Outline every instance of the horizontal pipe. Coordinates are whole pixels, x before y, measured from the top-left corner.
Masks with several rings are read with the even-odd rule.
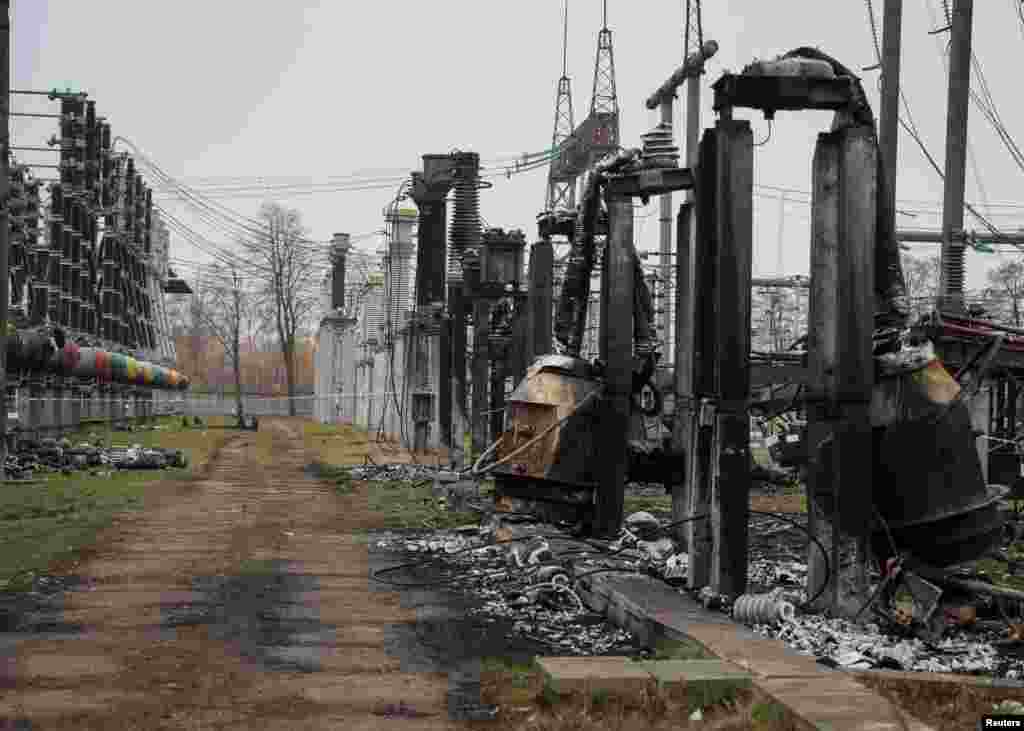
[[[674,98],[677,88],[687,79],[700,73],[705,62],[716,54],[718,49],[718,43],[711,40],[704,43],[701,49],[687,57],[682,65],[646,101],[646,107],[651,110],[658,108],[663,101]]]
[[[183,374],[173,369],[138,360],[133,357],[97,348],[79,346],[73,343],[65,343],[61,348],[47,332],[27,332],[8,338],[7,347],[7,370],[13,372],[46,373],[79,378],[96,379],[101,382],[136,386],[160,390],[185,390],[190,386],[189,379]]]
[[[989,243],[1024,244],[1024,233],[988,233],[964,232],[953,239],[966,243],[977,239]],[[897,241],[929,243],[942,243],[942,232],[937,230],[933,231],[927,230],[898,230],[896,235]]]

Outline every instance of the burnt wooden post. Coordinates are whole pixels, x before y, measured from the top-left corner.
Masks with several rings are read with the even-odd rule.
[[[604,259],[602,296],[610,305],[601,309],[603,341],[601,350],[607,365],[605,381],[605,405],[597,427],[603,431],[602,453],[605,463],[596,498],[595,513],[595,530],[598,535],[608,536],[617,534],[621,527],[627,466],[626,436],[629,424],[632,384],[633,360],[634,274],[633,205],[631,197],[607,194],[606,203],[609,213],[609,232]]]
[[[507,359],[504,362],[492,359],[490,366],[490,389],[488,414],[489,436],[489,443],[492,443],[500,437],[504,430],[505,386],[505,375],[511,365]]]
[[[751,482],[749,458],[750,323],[753,223],[753,139],[749,121],[722,119],[716,123],[718,171],[716,191],[717,267],[715,302],[718,335],[715,352],[718,400],[716,407],[717,475],[711,490],[711,528],[714,545],[711,569],[711,588],[718,593],[737,596],[746,590],[749,504]]]
[[[489,356],[488,338],[489,328],[490,302],[478,294],[473,299],[473,343],[471,371],[471,442],[473,459],[478,458],[488,446],[489,424],[488,418]]]
[[[531,246],[529,269],[528,341],[527,366],[537,357],[551,353],[552,325],[553,273],[553,246],[550,238],[545,238]]]
[[[716,350],[716,307],[714,299],[718,252],[716,217],[718,202],[716,183],[718,166],[718,138],[714,130],[706,130],[700,146],[700,161],[698,167],[696,231],[693,267],[694,273],[692,294],[694,311],[693,352],[693,433],[690,438],[691,451],[687,454],[688,498],[690,521],[686,524],[689,555],[688,583],[691,588],[700,588],[709,585],[712,562],[711,496],[715,465],[712,455],[716,438],[716,421],[709,418],[708,398],[716,392],[715,354]]]
[[[859,573],[857,591],[866,590],[865,553],[873,521],[873,444],[870,407],[874,383],[873,337],[874,329],[874,258],[876,244],[878,148],[873,128],[857,127],[838,132],[841,149],[841,190],[838,307],[840,339],[838,343],[838,389],[841,407],[836,439],[836,472],[841,490],[840,525],[849,524],[858,541]]]
[[[834,456],[831,476],[818,471],[808,489],[831,493],[832,511],[829,521],[830,565],[835,579],[823,595],[836,613],[844,611],[845,590],[839,572],[843,532],[862,538],[870,535],[873,519],[873,449],[870,408],[874,379],[872,340],[874,325],[874,262],[877,183],[877,149],[872,128],[852,127],[819,136],[815,157],[809,355],[809,380],[817,405],[813,412],[814,427],[809,428],[810,446],[815,448],[833,421]],[[819,590],[824,579],[820,560],[812,551],[810,584],[812,596]],[[825,534],[817,519],[813,531]],[[860,540],[861,558],[867,541]],[[828,479],[830,487],[819,483]]]
[[[831,414],[835,398],[837,339],[839,216],[839,148],[828,141],[828,135],[819,135],[813,159],[811,240],[810,255],[810,281],[807,354],[807,383],[808,419],[807,446],[811,459],[807,485],[809,530],[827,550],[832,544],[831,526],[812,496],[831,488],[817,468],[818,446],[832,434]],[[814,608],[821,609],[829,605],[835,584],[836,572],[827,575],[826,569],[832,562],[832,556],[824,555],[818,545],[812,541],[808,549],[808,598],[819,596],[813,603]]]

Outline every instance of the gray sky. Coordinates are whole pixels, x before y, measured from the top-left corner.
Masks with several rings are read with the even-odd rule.
[[[556,80],[561,72],[561,0],[430,0],[355,1],[151,0],[13,0],[12,87],[40,89],[69,85],[89,92],[115,133],[131,140],[172,175],[201,189],[218,183],[250,186],[246,198],[217,200],[252,216],[265,196],[301,209],[312,238],[325,241],[336,230],[359,234],[379,230],[392,190],[253,195],[257,177],[326,183],[348,175],[400,175],[420,166],[420,155],[459,149],[477,151],[485,161],[545,149],[550,143]],[[856,70],[875,62],[864,0],[707,0],[704,4],[704,38],[717,40],[721,47],[704,78],[706,89],[725,69],[738,71],[754,57],[769,57],[801,45],[815,45]],[[770,141],[756,151],[756,189],[754,269],[757,274],[777,274],[781,233],[783,274],[807,272],[809,196],[793,195],[800,202],[782,203],[778,187],[808,192],[814,136],[828,127],[830,114],[779,113]],[[684,0],[609,0],[624,145],[634,145],[657,120],[642,101],[681,61]],[[941,14],[942,0],[905,0],[903,83],[923,139],[942,164],[947,80],[940,53],[944,41],[927,34]],[[1024,33],[1011,0],[975,2],[975,49],[1002,117],[1015,137],[1023,128],[1016,63],[1024,49]],[[1004,231],[1024,226],[1024,176],[979,112],[972,106],[970,119],[975,168],[968,171],[968,200],[1015,205],[990,208],[991,218]],[[501,179],[481,195],[481,213],[488,224],[535,233],[534,219],[543,202],[546,170]],[[897,198],[917,217],[899,216],[900,227],[938,228],[942,184],[908,136],[901,133]],[[571,0],[568,49],[577,123],[589,109],[597,31],[601,23],[601,0]],[[12,122],[13,144],[39,145],[56,131],[50,120]],[[657,248],[657,201],[637,215],[638,247]],[[968,288],[982,285],[986,265],[1000,257],[968,254]],[[171,256],[200,261],[208,257],[175,237]],[[45,111],[45,100],[14,96],[14,110]],[[877,112],[877,71],[862,74]],[[166,202],[179,216],[205,232],[186,207]],[[756,140],[764,139],[768,125],[751,113]],[[710,93],[705,93],[702,126],[711,125]],[[53,155],[23,153],[23,161],[52,162]],[[937,248],[914,246],[915,253],[937,253]],[[361,245],[373,249],[380,241],[367,237]]]

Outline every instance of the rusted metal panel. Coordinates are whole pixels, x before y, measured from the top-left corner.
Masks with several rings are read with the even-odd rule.
[[[571,485],[593,486],[597,469],[592,457],[597,453],[596,437],[593,422],[598,407],[592,403],[579,407],[601,384],[591,376],[589,365],[584,361],[561,356],[546,356],[535,363],[508,399],[510,425],[496,449],[496,459],[504,459],[546,432],[550,431],[522,453],[495,471],[499,474],[538,480],[552,480]]]

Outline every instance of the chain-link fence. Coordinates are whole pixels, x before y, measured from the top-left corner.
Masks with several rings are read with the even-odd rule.
[[[314,411],[315,395],[304,395],[293,397],[272,397],[247,395],[242,397],[243,410],[247,416],[287,416],[291,413],[289,408],[290,402],[294,402],[296,416],[313,417]],[[182,397],[181,407],[186,415],[203,417],[218,416],[234,416],[237,410],[237,397],[230,395],[208,394],[189,394]]]

